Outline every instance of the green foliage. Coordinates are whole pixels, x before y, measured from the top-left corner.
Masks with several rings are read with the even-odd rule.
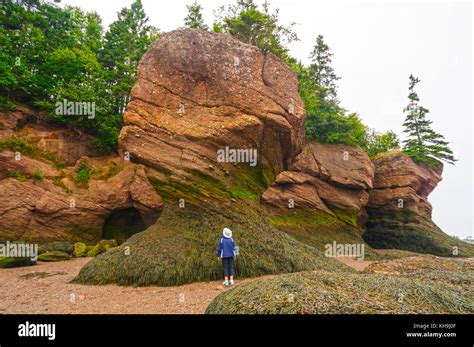
[[[130,98],[130,91],[134,84],[136,79],[136,73],[139,60],[146,51],[148,47],[158,36],[158,29],[152,26],[148,25],[148,18],[144,11],[141,0],[135,0],[132,4],[130,8],[124,8],[119,12],[117,20],[111,24],[108,31],[105,35],[103,49],[100,60],[105,70],[107,88],[110,88],[113,101],[111,113],[121,115],[124,111],[125,107]]]
[[[258,47],[265,52],[270,52],[285,60],[291,60],[288,54],[288,50],[285,45],[299,39],[293,30],[294,22],[287,27],[279,23],[279,13],[278,9],[271,14],[268,2],[265,1],[261,10],[253,0],[237,0],[236,4],[226,7],[221,7],[214,25],[214,31],[227,33],[235,37],[241,41]]]
[[[36,181],[43,181],[44,179],[44,178],[43,174],[39,171],[35,171],[32,176],[32,178]]]
[[[84,162],[81,162],[79,166],[76,170],[76,174],[74,177],[74,181],[81,187],[85,188],[88,186],[88,182],[90,178],[90,170]]]
[[[317,37],[316,44],[310,56],[311,60],[311,64],[307,67],[300,63],[290,65],[297,72],[299,83],[299,91],[305,106],[307,115],[305,123],[306,133],[307,140],[315,140],[322,143],[338,143],[364,147],[366,143],[367,129],[359,117],[355,112],[345,116],[345,110],[339,105],[339,101],[337,95],[337,81],[339,78],[335,73],[331,65],[332,59],[332,54],[329,49],[321,35]]]
[[[312,62],[308,68],[309,72],[309,76],[317,87],[315,91],[319,100],[328,104],[324,105],[329,111],[336,112],[340,111],[339,102],[337,95],[337,82],[340,78],[335,73],[331,65],[333,53],[330,52],[329,46],[325,43],[322,35],[319,35],[316,40],[316,43],[310,55],[311,62]]]
[[[430,112],[424,107],[419,105],[419,98],[414,89],[416,85],[420,80],[412,75],[410,75],[409,92],[409,103],[403,111],[407,114],[403,126],[405,127],[404,132],[409,136],[404,141],[403,152],[412,157],[415,161],[425,163],[433,167],[441,166],[438,160],[444,161],[450,164],[454,164],[457,160],[454,156],[452,151],[448,146],[450,143],[444,140],[444,136],[434,131],[431,127],[432,121],[427,119],[426,115]]]
[[[12,177],[20,181],[26,181],[27,179],[27,177],[22,174],[18,171],[14,171],[9,175]]]
[[[367,132],[366,144],[364,147],[370,157],[373,158],[379,154],[389,152],[398,149],[400,146],[399,140],[397,136],[394,132],[390,131],[383,133],[379,133],[374,130],[370,131],[372,132]]]
[[[317,112],[319,113],[309,115],[307,119],[308,128],[313,131],[306,136],[310,140],[316,140],[322,143],[332,143],[345,144],[364,147],[366,138],[366,127],[362,122],[359,116],[354,113],[348,115],[336,114],[326,114]]]
[[[204,23],[202,16],[202,6],[195,1],[190,5],[186,5],[188,12],[188,13],[184,20],[185,26],[186,28],[199,29],[208,30],[208,26]]]
[[[100,16],[95,12],[85,13],[78,8],[69,6],[61,8],[52,2],[40,0],[21,0],[0,3],[0,106],[11,108],[14,101],[48,111],[51,118],[60,123],[85,130],[94,136],[94,144],[99,152],[108,153],[116,149],[118,133],[122,125],[122,115],[132,87],[135,81],[138,62],[150,44],[157,36],[157,30],[149,25],[140,0],[133,2],[130,7],[122,9],[117,19],[104,35]],[[65,115],[58,111],[57,105],[65,101],[72,102],[93,104],[95,108],[94,117],[85,116],[80,114]]]

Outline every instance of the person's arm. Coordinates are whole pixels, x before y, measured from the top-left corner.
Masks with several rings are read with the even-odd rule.
[[[218,242],[217,256],[220,260],[220,256],[222,251],[222,246],[221,237]]]

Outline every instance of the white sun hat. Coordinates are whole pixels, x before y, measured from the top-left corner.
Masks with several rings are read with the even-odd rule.
[[[223,236],[227,238],[231,238],[232,236],[232,231],[228,228],[224,228],[223,231]]]

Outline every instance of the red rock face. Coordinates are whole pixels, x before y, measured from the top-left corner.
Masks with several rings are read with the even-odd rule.
[[[434,169],[422,164],[418,165],[411,158],[404,154],[398,153],[383,157],[375,161],[374,160],[375,170],[374,186],[370,193],[368,208],[373,210],[384,211],[402,212],[410,211],[421,216],[425,216],[431,219],[431,204],[427,201],[428,196],[442,179],[442,166],[438,169]]]
[[[314,142],[306,144],[303,150],[290,165],[290,171],[285,171],[279,174],[273,184],[262,196],[262,202],[273,207],[288,211],[290,198],[295,204],[294,210],[321,211],[334,215],[334,210],[346,210],[357,214],[359,225],[363,226],[366,221],[366,213],[364,208],[368,200],[367,190],[371,188],[373,184],[374,171],[373,166],[366,153],[359,149],[344,145],[325,145]]]
[[[258,165],[267,168],[276,174],[285,169],[291,160],[301,149],[304,139],[304,106],[299,96],[296,75],[284,62],[271,54],[263,54],[258,48],[243,43],[227,35],[198,30],[179,30],[165,34],[152,45],[142,59],[138,69],[138,80],[132,91],[132,100],[129,104],[124,118],[125,124],[119,138],[121,150],[130,153],[133,160],[180,178],[189,176],[190,170],[197,170],[221,179],[231,176],[236,167],[230,163],[217,162],[217,151],[226,147],[234,149],[256,149],[258,153]]]
[[[50,240],[78,240],[94,242],[101,239],[104,222],[116,211],[133,208],[137,211],[145,226],[152,225],[159,217],[162,206],[161,198],[149,183],[143,166],[124,161],[121,157],[114,156],[91,159],[79,156],[85,153],[90,154],[91,146],[87,136],[81,141],[73,141],[74,137],[78,135],[67,129],[43,124],[30,123],[35,112],[21,109],[17,111],[3,113],[0,124],[0,142],[24,140],[37,151],[46,150],[66,164],[65,168],[58,168],[45,158],[34,158],[25,153],[17,153],[7,147],[0,150],[0,226],[0,240],[23,240],[43,242]],[[78,186],[73,180],[80,162],[84,161],[91,170],[95,167],[108,167],[112,165],[118,168],[116,174],[110,177],[96,178],[91,177],[86,186]],[[71,161],[73,166],[67,166]]]
[[[143,167],[136,167],[131,163],[115,176],[107,180],[90,180],[88,189],[74,189],[72,194],[65,193],[62,188],[52,183],[50,179],[46,178],[42,181],[35,181],[31,179],[19,180],[15,178],[5,178],[0,180],[0,210],[2,214],[0,221],[0,240],[30,240],[35,241],[58,240],[71,240],[96,241],[101,239],[102,228],[106,219],[115,211],[133,207],[140,213],[145,224],[151,225],[158,219],[162,205],[161,200],[147,180]],[[0,168],[5,163],[0,161]]]
[[[0,112],[0,140],[8,140],[17,138],[34,143],[37,148],[43,150],[53,153],[62,161],[68,165],[73,166],[81,157],[88,156],[93,152],[92,137],[79,130],[74,130],[51,124],[47,124],[43,121],[48,116],[42,113],[34,111],[24,107],[19,107],[17,110]]]

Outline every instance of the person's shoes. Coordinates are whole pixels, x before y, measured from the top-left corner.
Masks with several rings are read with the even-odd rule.
[[[234,280],[230,280],[229,284],[232,286],[234,285]]]
[[[228,286],[229,284],[229,282],[228,281],[224,281],[223,284],[224,286]]]

